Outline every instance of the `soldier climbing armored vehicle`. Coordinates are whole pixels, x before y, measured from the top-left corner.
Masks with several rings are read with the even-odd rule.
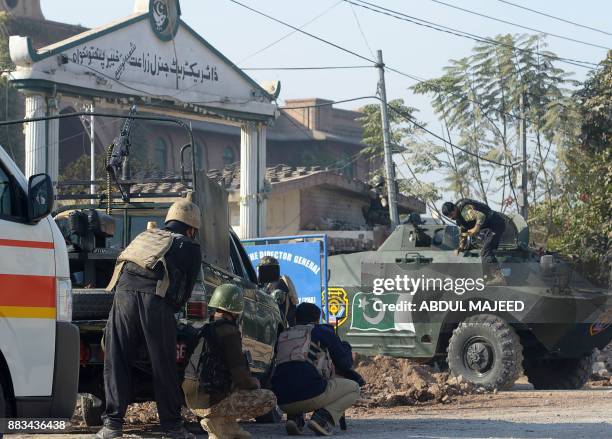
[[[357,352],[372,355],[383,354],[448,365],[453,374],[487,388],[509,389],[523,371],[536,389],[572,389],[582,387],[590,376],[593,349],[605,347],[612,339],[612,294],[609,289],[596,287],[574,271],[556,255],[542,255],[528,247],[529,230],[520,214],[504,215],[505,229],[496,253],[504,283],[490,283],[481,263],[479,243],[469,236],[462,252],[455,254],[460,238],[460,229],[454,225],[424,223],[417,215],[398,227],[377,251],[331,256],[329,260],[329,299],[342,300],[349,311],[336,318],[339,331]]]

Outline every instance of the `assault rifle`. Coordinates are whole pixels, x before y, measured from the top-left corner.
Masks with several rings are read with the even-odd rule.
[[[120,171],[122,171],[122,179],[126,179],[129,178],[128,173],[129,172],[127,164],[125,162],[129,156],[129,152],[131,144],[130,136],[134,123],[134,119],[133,117],[137,111],[135,104],[131,109],[127,118],[125,121],[119,136],[115,138],[112,144],[109,148],[109,155],[106,167],[107,172],[111,174],[116,182]]]
[[[112,144],[108,147],[106,164],[107,178],[107,214],[111,213],[111,176],[122,195],[123,200],[127,202],[130,196],[125,194],[121,185],[117,179],[120,172],[122,180],[127,180],[130,178],[129,165],[129,157],[131,142],[130,138],[137,110],[136,105],[133,105],[125,121],[119,136],[115,138]]]

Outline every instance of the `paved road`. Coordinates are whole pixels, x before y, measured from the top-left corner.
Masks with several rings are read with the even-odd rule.
[[[337,437],[346,439],[359,438],[380,439],[479,438],[515,438],[612,439],[612,387],[575,391],[536,391],[519,388],[515,390],[496,394],[476,395],[463,398],[451,404],[417,408],[409,407],[356,411],[350,414],[348,432],[338,432]],[[244,426],[257,438],[277,438],[286,437],[282,425],[257,425],[248,423]],[[90,438],[92,433],[65,435],[11,435],[10,439],[41,438],[47,439],[56,438],[77,439]],[[141,432],[129,431],[125,436],[136,438],[157,438],[162,436],[154,432]],[[207,437],[200,433],[198,439]]]

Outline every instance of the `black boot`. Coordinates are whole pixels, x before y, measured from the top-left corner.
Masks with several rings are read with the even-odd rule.
[[[308,423],[308,427],[318,435],[327,436],[331,436],[333,432],[334,424],[333,419],[327,410],[323,409],[317,409],[313,414],[310,419]]]
[[[286,429],[288,435],[303,435],[303,430],[305,426],[305,420],[303,414],[298,414],[300,415],[287,416]]]

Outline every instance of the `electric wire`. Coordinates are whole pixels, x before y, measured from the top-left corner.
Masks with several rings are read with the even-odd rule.
[[[245,61],[275,45],[280,42],[297,32],[297,30],[293,30],[272,42],[268,44],[262,48],[254,52],[238,61],[238,65]],[[319,18],[326,14],[344,1],[340,0],[311,19],[300,26],[299,27],[300,30],[315,21]]]
[[[562,35],[526,26],[491,16],[458,6],[444,2],[440,0],[429,0],[435,3],[458,10],[474,15],[517,27],[527,30],[544,34],[553,37],[573,42],[589,46],[608,50],[608,47],[576,39]]]
[[[495,160],[489,159],[459,146],[453,143],[432,131],[416,121],[412,116],[392,106],[387,103],[388,110],[392,111],[399,115],[407,121],[436,138],[456,149],[481,160],[496,165],[510,168],[522,164],[523,160],[510,163],[502,163]],[[319,104],[295,107],[284,107],[285,110],[296,109],[315,108],[348,102],[367,99],[375,99],[381,102],[381,98],[377,96],[371,95],[335,101],[331,101]]]
[[[354,69],[358,69],[371,68],[376,67],[371,65],[356,65],[352,66],[299,66],[291,67],[293,66],[273,67],[241,67],[242,70],[249,71],[256,71],[261,70],[265,71],[274,70],[329,70]]]
[[[612,33],[593,27],[585,25],[569,20],[549,14],[526,7],[506,0],[496,0],[502,3],[516,7],[540,15],[560,21],[569,24],[579,27],[587,29],[607,35],[612,35]]]
[[[456,36],[473,40],[478,42],[502,46],[525,53],[538,54],[547,58],[584,68],[589,69],[598,64],[592,62],[563,57],[534,51],[534,50],[522,48],[485,37],[452,28],[412,16],[393,10],[362,0],[343,0],[346,2],[370,11],[424,27]]]
[[[365,44],[369,51],[372,58],[375,58],[375,55],[371,47],[363,29],[357,14],[352,4],[349,4],[351,11],[357,25],[359,31],[363,39]]]
[[[293,29],[306,35],[346,52],[372,63],[378,68],[378,63],[364,56],[322,38],[301,30],[289,24],[247,6],[235,0],[229,0],[271,20]],[[523,117],[492,107],[487,106],[476,100],[467,97],[466,100],[477,105],[482,109],[487,109],[510,117],[516,120],[523,120]],[[426,81],[426,80],[415,75],[409,74],[389,66],[385,65],[384,67],[388,70],[409,78],[417,82],[422,83]],[[450,92],[445,93],[455,96],[458,96],[458,94]],[[529,119],[525,118],[525,120],[529,122]],[[556,59],[559,57],[553,57]]]
[[[229,0],[229,1],[238,5],[255,13],[292,29],[296,31],[304,34],[308,36],[342,51],[348,53],[361,59],[372,63],[377,64],[374,60],[369,58],[349,49],[345,48],[325,39],[303,30],[286,22],[271,16],[242,3],[236,0]]]

